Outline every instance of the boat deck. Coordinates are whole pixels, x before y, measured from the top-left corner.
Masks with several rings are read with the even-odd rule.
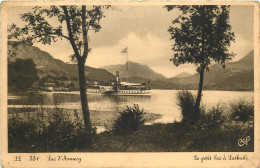
[[[111,91],[103,92],[104,94],[113,95],[123,95],[136,96],[134,95],[143,96],[151,96],[151,92],[150,92],[146,90],[120,90],[118,91]]]

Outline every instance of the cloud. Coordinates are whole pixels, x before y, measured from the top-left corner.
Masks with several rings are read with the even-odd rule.
[[[95,47],[104,46],[108,46],[108,45],[112,46],[119,43],[121,39],[125,38],[129,33],[133,33],[138,36],[143,37],[147,35],[147,34],[151,32],[157,36],[162,38],[169,39],[170,37],[167,31],[170,25],[173,18],[178,14],[175,12],[172,13],[167,11],[162,5],[155,6],[145,5],[140,6],[136,5],[125,6],[121,5],[119,6],[112,6],[112,10],[107,10],[104,12],[106,16],[100,23],[102,28],[98,33],[91,33],[91,46]]]
[[[243,36],[238,34],[237,33],[235,43],[232,43],[230,47],[230,52],[232,52],[236,54],[232,61],[237,61],[247,55],[250,51],[254,49],[254,42],[248,39],[243,38]]]
[[[110,46],[104,46],[93,48],[92,52],[90,53],[86,64],[98,68],[107,65],[125,64],[127,59],[127,54],[120,53],[127,45],[128,49],[128,60],[130,61],[137,62],[144,65],[148,65],[151,69],[168,77],[174,76],[181,72],[185,72],[194,73],[195,69],[193,65],[184,65],[179,67],[175,67],[171,61],[170,63],[171,54],[173,54],[173,51],[171,51],[171,41],[160,38],[156,36],[151,32],[144,36],[139,36],[133,33],[129,33],[126,37],[120,40],[116,45]]]
[[[126,61],[126,54],[122,54],[121,52],[127,45],[129,53],[129,60],[137,62],[141,64],[147,65],[154,70],[168,77],[176,75],[180,72],[196,73],[196,68],[191,64],[175,67],[169,60],[174,52],[170,50],[173,43],[174,42],[169,40],[170,36],[167,30],[171,23],[171,21],[179,15],[178,11],[174,10],[169,12],[160,5],[150,6],[152,5],[121,5],[119,6],[113,6],[108,10],[104,11],[106,17],[100,21],[102,29],[97,33],[92,32],[89,34],[90,40],[89,44],[92,50],[87,59],[87,65],[95,67],[100,67],[112,64],[124,64]],[[233,60],[236,61],[244,56],[253,49],[253,20],[253,6],[243,6],[236,5],[231,6],[230,17],[230,23],[236,36],[236,42],[231,45],[230,50],[237,54]],[[47,45],[36,44],[40,49],[50,53],[52,56],[65,62],[69,62],[69,56],[73,54],[73,51],[69,41],[63,40],[52,44],[51,46]],[[31,11],[31,7],[20,6],[18,7],[12,7],[8,8],[8,24],[15,23],[19,25],[23,25],[19,18],[19,14]]]

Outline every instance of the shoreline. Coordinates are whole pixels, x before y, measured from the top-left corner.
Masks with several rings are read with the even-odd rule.
[[[50,92],[42,91],[40,91],[33,94],[40,94],[38,93],[45,94],[80,94],[80,91],[63,92],[59,91],[61,92],[56,91]],[[254,90],[221,90],[211,89],[213,90],[207,89],[209,90],[205,89],[207,90],[203,90],[203,92],[206,91],[211,91],[228,92],[254,92]],[[168,91],[179,91],[183,90],[194,91],[199,91],[195,89],[151,89],[151,91],[158,91],[156,90],[161,91],[159,90]],[[21,95],[17,95],[13,93],[9,93],[7,97],[9,98],[7,99],[19,98],[23,96]],[[92,93],[88,92],[86,93],[91,95],[94,94],[95,96],[95,94],[99,95],[97,94],[103,95],[100,92],[96,93]],[[134,96],[136,95],[132,95],[130,96]],[[28,92],[26,93],[31,93],[29,92]],[[122,96],[120,95],[119,95],[117,96]]]
[[[112,125],[119,115],[119,113],[112,111],[104,111],[90,110],[90,115],[92,122],[93,127],[97,127],[97,132],[99,132],[100,133],[103,129],[103,131],[107,131],[111,129]],[[36,117],[37,114],[41,113],[40,109],[36,108],[38,109],[30,109],[33,111],[28,111],[10,112],[8,108],[8,115],[15,115],[17,114],[22,117],[28,117],[28,116],[32,117]],[[154,113],[148,113],[148,111],[145,115],[145,124],[147,125],[151,125],[155,123],[157,119],[158,120],[159,120],[163,118],[163,115]],[[65,109],[59,108],[57,109],[62,109],[65,115],[69,115],[73,119],[74,115],[73,117],[74,110],[77,110],[80,115],[81,122],[83,119],[80,111],[78,111],[80,109]],[[44,115],[47,116],[48,114],[53,112],[54,108],[51,108],[51,110],[49,109],[43,109],[44,111]],[[25,108],[24,108],[24,110],[29,110]],[[49,110],[51,111],[46,111]]]

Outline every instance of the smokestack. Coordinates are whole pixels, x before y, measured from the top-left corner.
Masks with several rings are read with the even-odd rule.
[[[116,81],[115,90],[118,91],[119,89],[119,82],[120,84],[119,77],[119,71],[116,71]]]
[[[119,83],[119,71],[116,71],[116,82]]]

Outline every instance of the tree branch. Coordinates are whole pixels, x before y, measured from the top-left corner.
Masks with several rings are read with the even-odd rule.
[[[81,60],[81,58],[79,52],[77,48],[73,37],[72,30],[70,24],[70,19],[67,8],[66,6],[61,6],[62,10],[63,9],[65,16],[65,18],[67,26],[69,36],[69,40],[75,53],[76,57],[79,63]]]
[[[86,7],[84,4],[82,7],[82,23],[83,37],[84,49],[82,57],[84,62],[85,62],[88,54],[88,43],[87,36],[86,21]]]
[[[26,45],[27,44],[24,44],[22,49],[19,49],[21,50],[17,53],[13,52],[9,54],[11,54],[11,58],[13,54],[16,56],[18,55],[25,49]],[[18,45],[20,44],[17,44],[17,47],[14,48],[18,50]],[[19,43],[20,43],[20,42],[19,41]],[[22,43],[21,42],[21,44],[22,44]]]
[[[65,38],[69,40],[70,40],[69,37],[62,34],[52,33],[47,33],[45,34],[39,34],[35,37],[37,38],[38,36],[40,38],[42,36],[52,35],[57,35]],[[55,36],[51,36],[53,37]]]
[[[69,40],[70,40],[69,37],[62,34],[60,36],[65,38]]]

